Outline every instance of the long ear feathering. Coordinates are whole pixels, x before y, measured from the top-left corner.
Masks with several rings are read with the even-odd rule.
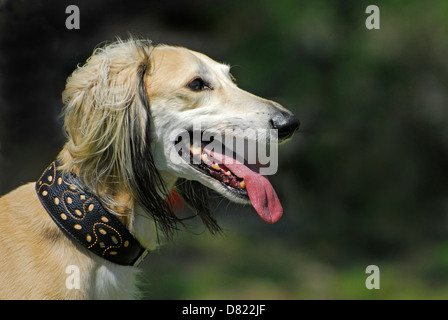
[[[149,100],[146,92],[144,79],[150,68],[150,58],[152,47],[150,42],[131,39],[125,42],[120,40],[106,47],[97,49],[83,67],[78,67],[68,79],[63,93],[65,129],[68,140],[65,148],[71,155],[70,161],[64,165],[64,170],[76,172],[89,189],[97,195],[112,212],[118,205],[114,198],[116,194],[123,193],[131,195],[134,201],[139,203],[152,217],[168,238],[179,221],[165,199],[168,193],[159,173],[155,167],[150,147],[150,117]],[[129,212],[130,208],[123,208],[125,212]]]

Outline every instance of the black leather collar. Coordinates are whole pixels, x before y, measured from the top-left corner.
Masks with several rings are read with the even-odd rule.
[[[41,202],[51,217],[67,236],[74,239],[90,251],[107,260],[122,265],[130,265],[137,266],[148,253],[117,218],[106,210],[92,193],[83,188],[81,181],[74,174],[64,174],[62,170],[57,170],[60,161],[54,161],[45,171],[36,183],[36,191]]]

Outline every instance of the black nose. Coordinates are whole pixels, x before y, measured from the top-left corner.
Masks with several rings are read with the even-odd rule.
[[[288,138],[292,136],[295,131],[299,128],[300,122],[292,113],[281,111],[276,114],[270,121],[272,128],[278,130],[278,139],[283,140]]]

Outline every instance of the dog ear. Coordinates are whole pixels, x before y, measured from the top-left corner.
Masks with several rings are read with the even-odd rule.
[[[138,104],[143,113],[141,119],[145,119],[144,123],[137,122],[133,128],[134,132],[131,136],[132,151],[131,156],[133,172],[133,178],[131,181],[132,191],[136,199],[141,205],[152,217],[162,230],[166,236],[170,237],[172,231],[177,229],[177,224],[179,220],[172,211],[169,201],[164,199],[168,197],[169,193],[155,165],[152,153],[150,140],[151,136],[150,105],[145,83],[145,76],[150,66],[150,58],[144,47],[139,47],[143,44],[138,43],[136,44],[144,57],[139,65],[137,72],[138,98]]]
[[[68,79],[63,95],[65,121],[64,126],[68,139],[67,147],[71,154],[76,165],[87,172],[95,167],[103,170],[97,170],[100,178],[105,178],[112,173],[124,172],[119,167],[130,167],[128,162],[131,149],[129,142],[131,128],[135,123],[130,121],[132,116],[139,122],[146,122],[145,115],[141,109],[132,107],[136,101],[137,83],[136,79],[138,55],[133,57],[126,43],[120,42],[101,49],[96,49],[93,55],[89,58],[84,66],[78,67]],[[126,60],[135,60],[133,64]]]
[[[71,162],[66,168],[74,168],[87,187],[98,196],[103,203],[110,209],[118,205],[113,198],[114,193],[123,192],[130,194],[155,221],[166,235],[176,228],[177,219],[164,198],[168,193],[154,163],[150,145],[150,107],[145,85],[145,76],[150,66],[150,55],[152,48],[148,41],[131,40],[124,42],[120,40],[113,44],[96,50],[83,66],[74,71],[67,81],[66,89],[63,93],[65,125],[68,141],[65,147],[72,156]]]

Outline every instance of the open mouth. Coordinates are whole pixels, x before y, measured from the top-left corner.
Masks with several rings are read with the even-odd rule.
[[[218,181],[231,193],[241,199],[249,201],[249,196],[246,187],[246,183],[243,178],[241,178],[236,175],[224,164],[214,158],[214,153],[210,154],[207,149],[201,146],[191,145],[189,149],[190,151],[190,164],[192,167],[208,176],[213,178]]]
[[[262,219],[268,223],[273,223],[279,220],[282,215],[283,210],[279,200],[272,186],[267,178],[260,174],[256,164],[250,164],[243,158],[237,157],[235,153],[225,148],[225,146],[219,143],[211,143],[213,139],[206,142],[202,141],[194,143],[183,141],[184,146],[188,148],[187,155],[183,154],[186,148],[178,150],[179,155],[191,166],[202,174],[212,178],[221,184],[233,196],[245,202],[249,201]]]

